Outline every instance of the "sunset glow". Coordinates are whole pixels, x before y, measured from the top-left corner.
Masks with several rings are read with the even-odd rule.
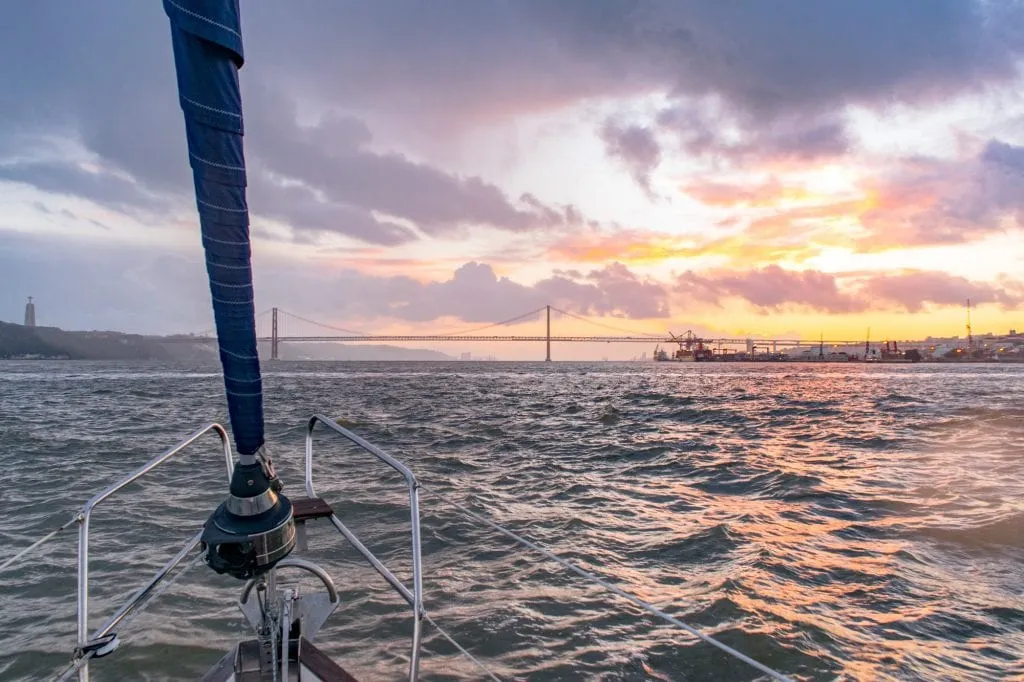
[[[424,34],[417,8],[382,22],[373,9],[307,8],[295,14],[267,6],[246,6],[247,59],[242,78],[258,300],[314,318],[362,329],[431,333],[440,328],[506,319],[545,303],[639,331],[680,330],[858,337],[869,327],[894,338],[961,334],[966,299],[971,297],[981,332],[1021,327],[1024,179],[1022,46],[992,28],[984,6],[967,2],[945,19],[927,17],[929,39],[914,35],[911,21],[857,45],[841,39],[852,8],[807,6],[776,32],[760,28],[772,8],[753,5],[742,23],[723,10],[650,9],[657,17],[612,9],[623,36],[538,8],[480,8]],[[132,309],[133,331],[170,332],[208,328],[209,301],[179,279],[204,277],[182,134],[160,7],[143,4],[128,11],[101,3],[98,13],[132,25],[136,39],[115,45],[103,20],[37,22],[55,35],[30,37],[61,48],[31,65],[32,75],[4,74],[0,83],[13,101],[0,135],[0,267],[5,271],[1,318],[17,319],[25,296],[34,295],[47,322],[71,328],[126,327],[119,314]],[[682,48],[656,48],[661,30],[684,23],[711,57],[697,58]],[[158,313],[126,283],[143,270],[162,294]],[[0,47],[9,62],[28,38],[14,33]],[[637,26],[663,26],[642,42],[627,40]],[[96,291],[65,282],[110,279]],[[737,44],[746,50],[722,57],[717,46]],[[884,26],[888,8],[864,9]]]

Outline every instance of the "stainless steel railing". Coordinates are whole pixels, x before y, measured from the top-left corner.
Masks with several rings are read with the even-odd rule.
[[[202,529],[198,532],[97,629],[90,634],[88,626],[90,597],[89,563],[90,524],[92,512],[113,495],[180,453],[208,432],[215,432],[221,442],[229,484],[234,466],[233,454],[227,433],[221,425],[211,422],[95,495],[67,522],[0,565],[0,569],[6,568],[72,524],[78,523],[77,602],[77,643],[72,662],[59,676],[61,681],[77,674],[79,682],[87,682],[89,678],[89,661],[112,651],[118,643],[113,629],[140,612],[148,600],[170,585],[191,566],[178,571],[173,578],[167,579],[201,542]],[[423,604],[421,537],[419,506],[420,485],[412,472],[406,465],[362,438],[337,424],[333,419],[318,414],[309,419],[305,447],[305,489],[308,497],[317,498],[313,482],[313,437],[316,424],[321,423],[402,475],[408,488],[411,528],[411,544],[413,575],[411,588],[404,583],[333,513],[330,518],[332,524],[413,609],[413,626],[409,673],[409,679],[414,682],[418,677],[423,619],[426,615]],[[334,592],[332,602],[338,599],[328,578],[329,592]]]
[[[332,513],[330,521],[336,528],[389,584],[409,603],[413,610],[413,626],[412,647],[409,670],[409,680],[416,681],[418,674],[422,621],[424,615],[423,600],[420,520],[419,513],[419,484],[415,476],[407,466],[368,441],[339,425],[331,418],[321,415],[314,415],[308,422],[305,451],[305,485],[307,495],[313,499],[317,496],[314,488],[312,471],[313,457],[313,434],[318,422],[361,448],[402,475],[408,487],[411,522],[411,542],[413,573],[413,585],[411,590],[400,580],[359,540],[357,536]]]
[[[214,431],[221,441],[229,483],[234,464],[229,438],[224,428],[215,422],[205,426],[94,496],[84,505],[76,517],[79,526],[78,553],[77,636],[76,665],[80,682],[88,682],[88,660],[94,653],[92,645],[108,635],[116,625],[120,622],[151,594],[153,590],[200,542],[201,530],[169,561],[90,637],[88,631],[89,601],[89,570],[88,561],[90,518],[94,509],[117,492],[140,478],[176,455],[210,431]]]

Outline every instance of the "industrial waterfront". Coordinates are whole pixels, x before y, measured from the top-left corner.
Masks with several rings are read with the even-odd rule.
[[[1024,336],[1011,329],[1008,335],[985,334],[979,337],[928,338],[920,341],[886,341],[876,344],[866,341],[861,345],[827,343],[821,341],[783,347],[777,342],[760,342],[750,338],[742,350],[722,344],[712,344],[698,337],[681,337],[677,341],[678,348],[670,352],[658,344],[651,359],[661,362],[783,362],[840,363],[853,362],[902,364],[922,362],[947,363],[1024,363]],[[645,353],[638,360],[647,359]]]

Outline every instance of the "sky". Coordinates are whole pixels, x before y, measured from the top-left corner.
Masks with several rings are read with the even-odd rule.
[[[443,2],[300,0],[241,4],[246,63],[241,72],[257,310],[279,309],[358,332],[418,334],[461,330],[515,317],[546,305],[629,331],[856,339],[963,335],[969,297],[975,332],[1024,328],[1024,3],[1014,0],[906,0],[727,2],[715,0],[447,0]],[[209,329],[212,320],[166,16],[158,2],[41,0],[11,6],[0,36],[0,110],[0,319],[20,321],[26,296],[35,297],[39,324],[160,334]],[[570,317],[555,316],[554,334],[609,333]],[[511,358],[538,351],[481,345],[472,350]],[[533,315],[508,333],[541,334],[544,321]],[[638,355],[639,347],[621,347],[617,355]]]

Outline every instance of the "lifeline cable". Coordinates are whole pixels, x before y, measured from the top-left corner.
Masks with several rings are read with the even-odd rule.
[[[781,682],[793,682],[792,679],[780,673],[663,611],[651,603],[627,592],[533,542],[467,508],[432,489],[430,490],[443,501],[461,511],[470,517],[508,537],[520,544],[536,551],[582,577],[593,582],[664,620],[673,624],[703,641],[742,661]]]

